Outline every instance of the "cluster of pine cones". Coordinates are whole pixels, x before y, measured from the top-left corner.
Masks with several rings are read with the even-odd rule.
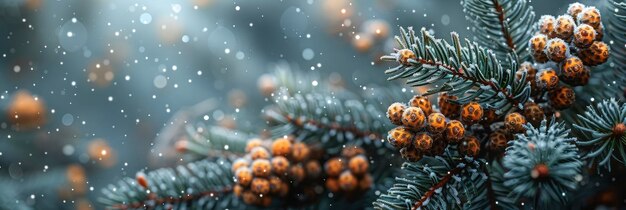
[[[332,158],[326,161],[324,168],[327,176],[325,184],[326,188],[332,193],[345,195],[349,197],[357,196],[366,191],[371,187],[373,179],[368,172],[369,166],[369,162],[365,154],[365,150],[359,147],[353,146],[348,146],[342,150],[341,156]]]
[[[369,173],[369,162],[364,149],[354,146],[346,146],[342,151],[341,156],[328,158],[320,148],[308,145],[289,137],[268,141],[257,139],[249,140],[246,147],[247,154],[233,162],[232,169],[235,175],[235,184],[233,188],[234,194],[242,199],[246,204],[255,206],[266,207],[272,205],[272,200],[279,201],[286,206],[300,206],[307,203],[315,202],[326,189],[330,192],[348,197],[355,197],[360,195],[371,187],[373,179]],[[327,160],[323,168],[322,164],[323,160]]]
[[[439,99],[439,105],[441,112],[435,112],[431,103],[426,96],[415,96],[408,102],[408,106],[402,103],[397,102],[390,105],[387,112],[387,116],[392,123],[399,126],[389,131],[388,136],[388,140],[391,145],[400,150],[402,157],[407,160],[412,162],[419,161],[424,155],[435,156],[443,154],[448,144],[457,144],[459,152],[464,155],[475,156],[480,152],[480,145],[478,139],[472,136],[465,136],[465,126],[460,120],[454,120],[458,115],[461,112],[463,122],[471,124],[479,121],[483,116],[483,108],[477,103],[471,102],[463,106],[463,112],[460,105],[450,102],[456,98],[442,94]]]
[[[243,157],[236,160],[232,166],[232,170],[235,174],[236,183],[233,189],[234,193],[237,197],[241,197],[245,204],[267,207],[271,205],[273,197],[278,197],[287,200],[291,199],[300,202],[310,202],[316,199],[321,193],[318,189],[322,187],[321,178],[323,170],[319,160],[322,158],[322,151],[315,148],[311,148],[304,143],[298,142],[291,138],[280,138],[275,140],[268,146],[269,142],[265,142],[259,139],[254,139],[249,141],[246,148],[247,154]],[[289,196],[298,196],[295,198],[289,198]]]
[[[387,139],[391,145],[400,150],[400,154],[405,160],[413,162],[419,161],[424,155],[435,156],[443,154],[449,145],[455,145],[459,154],[474,157],[480,154],[481,144],[478,138],[466,132],[467,126],[478,124],[488,127],[497,121],[503,121],[502,126],[490,134],[487,140],[486,147],[495,152],[501,152],[506,148],[508,141],[513,140],[513,134],[525,132],[524,125],[528,122],[539,124],[545,117],[543,109],[536,104],[531,102],[526,103],[522,112],[512,112],[502,116],[497,116],[494,109],[485,109],[478,103],[472,102],[462,105],[456,103],[457,97],[441,93],[438,99],[439,113],[434,108],[426,96],[415,96],[406,104],[398,102],[392,104],[388,107],[387,116],[392,123],[399,126],[389,131]]]
[[[591,71],[590,67],[605,63],[609,57],[609,46],[602,41],[603,33],[603,26],[601,22],[601,15],[598,9],[594,7],[588,7],[579,3],[573,3],[568,7],[567,14],[557,16],[543,15],[537,23],[538,33],[529,40],[529,49],[535,61],[535,65],[526,62],[522,64],[518,72],[518,78],[524,70],[527,75],[526,79],[531,82],[531,87],[534,95],[547,92],[551,105],[556,109],[565,109],[575,102],[574,92],[570,87],[558,84],[560,81],[570,86],[583,86],[588,83]]]

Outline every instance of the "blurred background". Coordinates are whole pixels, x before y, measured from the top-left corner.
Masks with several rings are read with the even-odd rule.
[[[313,0],[292,1],[144,0],[0,0],[0,106],[2,110],[0,126],[0,209],[18,209],[26,205],[38,209],[103,209],[96,200],[104,186],[124,176],[132,176],[138,171],[173,165],[182,160],[172,153],[172,142],[181,125],[193,120],[256,133],[263,132],[265,121],[261,118],[262,108],[270,103],[267,93],[272,91],[274,79],[268,74],[279,68],[315,74],[333,83],[354,90],[372,84],[385,85],[384,69],[390,67],[376,60],[382,55],[391,52],[396,45],[392,38],[399,26],[426,27],[439,38],[449,38],[449,33],[455,31],[467,39],[471,29],[458,0],[381,1]],[[532,1],[537,15],[563,13],[570,1]],[[582,1],[588,5],[594,5],[594,1]],[[315,85],[315,81],[298,81]]]

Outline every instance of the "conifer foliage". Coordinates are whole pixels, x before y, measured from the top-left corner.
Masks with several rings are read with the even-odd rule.
[[[463,0],[464,11],[467,15],[467,19],[473,22],[472,30],[476,36],[475,40],[483,46],[495,46],[494,50],[499,60],[505,60],[508,53],[516,53],[519,57],[518,62],[530,60],[529,54],[525,47],[527,41],[532,35],[531,30],[535,20],[535,14],[532,7],[528,1],[524,0],[520,1],[510,0]]]
[[[299,208],[330,209],[371,203],[374,209],[527,209],[564,208],[577,194],[582,182],[594,174],[585,173],[591,167],[600,173],[626,164],[626,107],[622,102],[605,96],[624,97],[613,87],[623,87],[625,17],[626,3],[608,0],[611,10],[602,13],[595,7],[578,3],[569,5],[567,13],[557,17],[543,16],[537,21],[530,1],[496,0],[463,0],[462,4],[467,17],[472,23],[473,41],[452,33],[449,39],[436,38],[425,29],[401,28],[396,39],[398,49],[380,58],[395,65],[384,72],[390,80],[406,80],[406,85],[423,87],[410,92],[391,84],[361,92],[353,92],[338,87],[324,88],[294,84],[308,77],[282,70],[274,73],[281,79],[271,96],[272,104],[262,111],[269,127],[259,134],[224,130],[199,124],[186,127],[190,138],[177,146],[179,152],[195,156],[194,161],[171,169],[159,169],[122,180],[104,190],[101,202],[114,209],[188,209]],[[583,89],[603,86],[601,79],[609,75],[618,75],[611,89],[597,88],[599,102],[579,112],[573,105],[591,103]],[[575,126],[564,123],[562,118],[574,118]],[[572,111],[579,115],[562,117]],[[330,85],[320,82],[322,87]]]

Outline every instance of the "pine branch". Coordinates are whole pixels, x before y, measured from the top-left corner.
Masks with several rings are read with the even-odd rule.
[[[382,134],[386,133],[389,127],[385,114],[371,105],[364,104],[356,100],[341,100],[334,97],[314,93],[305,95],[297,94],[290,98],[276,100],[277,110],[266,110],[266,113],[273,125],[272,134],[278,137],[286,135],[294,135],[299,139],[307,142],[324,144],[324,148],[338,150],[348,141],[357,145],[366,144],[378,147],[388,146],[382,142]]]
[[[190,163],[176,167],[176,169],[164,168],[143,174],[137,176],[142,177],[143,181],[138,181],[140,178],[135,179],[127,177],[119,181],[117,185],[110,185],[102,190],[103,196],[99,198],[99,201],[112,209],[214,209],[237,208],[240,203],[230,192],[233,184],[231,169],[231,165],[228,160],[220,159],[214,162],[205,159],[200,161]]]
[[[341,84],[341,80],[332,82],[330,78],[321,78],[317,72],[305,72],[294,70],[295,67],[290,66],[287,62],[280,62],[274,67],[275,69],[271,75],[275,81],[276,89],[272,94],[274,98],[287,97],[292,97],[298,94],[320,93],[321,94],[332,94],[343,99],[356,99],[360,97],[354,92],[348,90]]]
[[[323,85],[313,86],[310,81],[319,81],[320,79],[319,75],[312,73],[307,72],[306,74],[299,71],[293,71],[291,65],[286,62],[278,62],[274,68],[274,70],[271,74],[276,80],[277,91],[276,95],[283,95],[292,96],[299,93],[306,92],[306,93],[320,90],[329,86]]]
[[[494,161],[490,164],[482,164],[482,170],[487,178],[479,186],[477,190],[478,192],[470,203],[474,205],[464,206],[464,210],[481,210],[485,209],[496,210],[500,209],[504,210],[519,209],[521,208],[517,205],[517,201],[509,196],[511,190],[504,185],[505,180],[504,176],[505,170],[498,161]]]
[[[494,50],[496,51],[497,57],[501,61],[507,59],[507,54],[511,53],[515,53],[520,56],[518,62],[530,60],[529,54],[525,47],[527,42],[532,36],[532,29],[535,19],[535,14],[532,6],[529,6],[527,0],[463,0],[464,11],[467,15],[466,18],[474,24],[472,30],[476,35],[475,39],[480,45],[487,46],[495,46]]]
[[[605,100],[595,106],[590,105],[582,115],[578,115],[579,122],[573,126],[581,133],[582,137],[576,142],[578,145],[586,148],[583,158],[590,159],[592,163],[597,163],[611,171],[611,159],[616,160],[626,165],[626,151],[625,147],[626,137],[626,104],[617,102],[614,98],[609,100]]]
[[[170,160],[177,156],[177,152],[173,149],[180,138],[185,135],[185,131],[187,124],[201,118],[201,116],[208,113],[217,107],[218,102],[213,98],[209,98],[189,107],[183,108],[175,113],[168,121],[169,122],[167,126],[161,129],[154,141],[154,150],[156,154],[163,154],[150,156],[152,158],[153,162],[160,163],[164,162],[163,158]]]
[[[462,161],[457,161],[440,157],[425,157],[422,161],[415,163],[405,162],[402,167],[403,177],[396,177],[396,183],[388,190],[386,194],[381,195],[373,204],[375,209],[460,209],[465,205],[472,205],[464,202],[467,202],[470,198],[474,196],[476,184],[482,182],[484,178],[478,170],[479,164],[477,161],[467,159]]]
[[[518,66],[513,55],[509,54],[508,65],[511,69],[504,69],[493,52],[466,40],[465,46],[462,47],[457,33],[452,33],[452,45],[444,40],[438,40],[428,34],[425,29],[421,29],[422,38],[416,38],[412,28],[407,32],[401,28],[401,37],[395,37],[399,44],[404,48],[408,48],[414,52],[417,58],[408,60],[410,65],[402,65],[386,70],[385,74],[394,74],[387,79],[391,80],[403,78],[408,78],[407,84],[413,86],[424,86],[443,81],[443,84],[428,90],[425,95],[443,92],[460,97],[456,102],[463,104],[476,100],[487,108],[494,108],[499,114],[504,113],[514,107],[521,108],[530,96],[530,85],[525,80],[525,74],[520,81],[514,77]],[[399,56],[396,52],[380,58],[387,61],[395,61]]]
[[[497,206],[495,209],[520,209],[517,205],[517,201],[509,196],[510,188],[506,187],[503,183],[507,180],[504,178],[505,170],[501,163],[497,161],[493,161],[492,164],[486,165],[486,169],[489,175],[490,187],[489,185],[491,191],[492,197],[491,203]]]
[[[219,157],[225,155],[241,155],[245,153],[245,149],[247,142],[251,137],[251,135],[244,132],[232,130],[215,126],[207,126],[199,122],[197,126],[187,125],[186,128],[187,135],[189,140],[184,141],[180,144],[176,144],[181,148],[177,148],[177,149],[194,155],[201,158],[212,157]]]
[[[510,142],[503,159],[503,166],[509,170],[504,175],[504,185],[511,188],[511,196],[516,200],[522,197],[527,198],[535,202],[535,208],[545,208],[566,203],[567,199],[567,193],[576,189],[577,185],[576,177],[581,175],[581,169],[582,163],[579,159],[578,150],[573,143],[577,139],[568,137],[570,130],[565,128],[565,124],[552,121],[549,123],[544,119],[538,128],[534,128],[530,123],[525,126],[527,130],[525,134],[517,134],[514,140]]]

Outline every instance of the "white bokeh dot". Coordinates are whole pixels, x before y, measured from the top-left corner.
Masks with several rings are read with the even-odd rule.
[[[160,89],[163,88],[167,85],[167,81],[166,77],[162,75],[159,75],[154,78],[153,83],[155,87]]]
[[[306,60],[310,60],[314,58],[315,54],[314,56],[314,51],[312,49],[308,48],[304,49],[302,53],[302,57]]]
[[[140,15],[140,22],[143,24],[147,24],[151,23],[152,19],[152,16],[148,13],[144,13]]]

